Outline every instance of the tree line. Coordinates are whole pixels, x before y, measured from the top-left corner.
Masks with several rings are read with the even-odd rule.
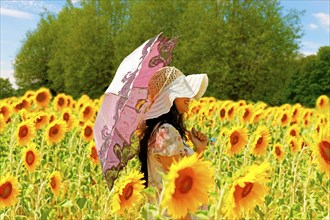
[[[206,95],[222,99],[257,101],[263,101],[271,105],[299,102],[307,106],[313,106],[317,97],[322,94],[330,96],[329,75],[329,47],[321,48],[316,56],[302,57],[298,54],[299,40],[303,34],[300,22],[301,12],[293,11],[285,12],[278,1],[270,0],[255,1],[241,0],[216,1],[212,0],[194,1],[177,1],[167,0],[157,1],[111,0],[107,1],[93,0],[83,0],[77,8],[68,1],[59,14],[43,13],[36,29],[27,33],[26,38],[17,54],[14,66],[18,92],[23,93],[28,90],[35,90],[41,87],[48,87],[55,94],[63,92],[77,98],[84,93],[95,99],[102,95],[110,83],[121,61],[131,52],[145,41],[161,32],[166,36],[179,37],[178,44],[175,48],[171,64],[177,67],[187,75],[193,73],[207,73],[210,80]]]

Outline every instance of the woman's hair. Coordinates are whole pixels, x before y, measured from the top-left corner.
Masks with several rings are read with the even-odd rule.
[[[187,140],[186,134],[186,128],[183,122],[183,115],[179,113],[177,109],[174,104],[173,104],[169,112],[158,117],[159,118],[150,119],[146,120],[146,128],[144,132],[144,134],[141,140],[140,141],[140,145],[139,158],[141,162],[141,171],[144,175],[145,185],[147,188],[148,184],[148,174],[147,159],[148,147],[148,143],[150,136],[154,129],[157,124],[160,123],[159,126],[165,123],[169,123],[179,131],[181,137],[185,140]]]

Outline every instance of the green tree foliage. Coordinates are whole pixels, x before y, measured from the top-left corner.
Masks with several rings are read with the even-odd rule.
[[[52,45],[54,41],[55,35],[53,35],[53,29],[54,16],[50,15],[43,15],[40,21],[36,30],[27,33],[26,39],[21,47],[19,52],[16,57],[14,65],[15,70],[14,75],[16,79],[16,83],[20,89],[27,90],[35,90],[43,86],[50,87],[50,80],[47,74],[49,69],[48,64],[51,58]]]
[[[301,58],[296,61],[296,65],[297,67],[292,77],[286,92],[285,98],[286,98],[285,102],[292,103],[300,103],[305,106],[310,107],[314,107],[316,99],[321,95],[326,95],[330,97],[330,46],[320,47],[317,54]]]
[[[31,88],[41,85],[51,88],[55,93],[64,92],[76,97],[84,93],[92,97],[99,97],[110,83],[122,59],[146,40],[162,32],[166,36],[178,36],[179,40],[173,56],[172,65],[176,66],[186,74],[204,72],[208,74],[210,79],[210,84],[206,95],[211,95],[218,98],[245,99],[254,101],[261,100],[273,104],[279,104],[283,89],[291,76],[292,68],[291,64],[298,48],[297,40],[300,36],[299,14],[295,12],[284,14],[278,1],[265,0],[261,1],[244,1],[240,0],[222,1],[205,0],[201,1],[176,1],[168,0],[156,1],[112,0],[107,1],[87,0],[81,2],[81,7],[74,7],[68,2],[64,9],[55,17],[42,18],[37,30],[28,36],[17,57],[18,61],[15,66],[20,87]],[[29,55],[34,51],[41,54],[45,49],[47,56],[38,57]]]
[[[11,97],[16,95],[16,92],[9,80],[8,78],[5,79],[0,77],[0,99]]]

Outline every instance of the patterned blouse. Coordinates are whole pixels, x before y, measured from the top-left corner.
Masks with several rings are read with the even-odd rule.
[[[164,173],[165,171],[162,164],[159,161],[159,156],[169,156],[180,155],[181,157],[194,154],[194,152],[191,148],[186,145],[180,135],[179,131],[170,124],[165,123],[160,126],[156,125],[149,139],[148,144],[148,185],[154,186],[160,190],[162,189],[162,177],[160,173]]]

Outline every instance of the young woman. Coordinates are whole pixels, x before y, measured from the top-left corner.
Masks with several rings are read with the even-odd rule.
[[[204,93],[208,84],[208,78],[206,74],[196,74],[185,76],[181,71],[174,67],[164,67],[155,73],[149,82],[148,87],[148,98],[152,103],[145,116],[146,127],[142,138],[140,141],[140,147],[139,158],[142,164],[141,170],[144,174],[146,182],[146,186],[151,185],[161,190],[162,188],[162,178],[160,173],[166,173],[174,159],[177,160],[181,157],[191,155],[195,152],[184,143],[187,141],[187,135],[195,147],[195,151],[200,153],[204,150],[207,144],[207,139],[205,135],[199,131],[195,131],[194,127],[191,131],[187,131],[183,121],[183,114],[189,110],[189,104],[191,99],[199,99]]]

